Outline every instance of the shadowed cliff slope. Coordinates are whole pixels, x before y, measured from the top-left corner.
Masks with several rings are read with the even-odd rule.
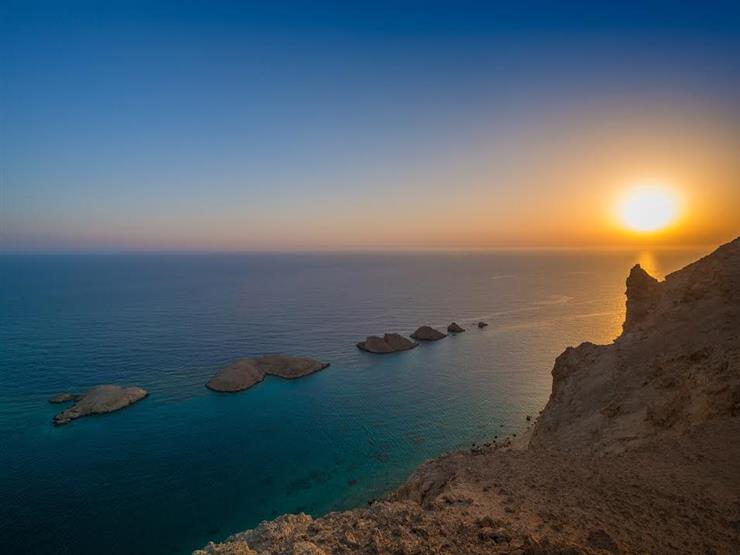
[[[307,515],[286,515],[234,536],[222,544],[210,544],[197,553],[321,555],[339,553],[395,554],[492,553],[545,554],[608,553],[735,553],[740,541],[740,301],[740,238],[659,282],[636,266],[627,278],[627,312],[622,335],[610,345],[584,344],[561,353],[554,365],[552,395],[523,448],[492,444],[466,452],[450,453],[421,465],[399,490],[365,508],[333,513],[316,520]]]
[[[666,277],[665,281],[658,282],[637,265],[631,271],[627,280],[627,311],[622,334],[612,345],[583,344],[575,348],[569,348],[557,358],[553,371],[553,392],[533,432],[531,446],[538,447],[616,452],[635,446],[665,432],[682,432],[694,425],[720,416],[737,416],[740,412],[740,239],[736,239],[704,258]]]

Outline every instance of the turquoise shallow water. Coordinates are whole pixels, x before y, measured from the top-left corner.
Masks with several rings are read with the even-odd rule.
[[[565,347],[585,340],[608,342],[619,333],[624,311],[624,280],[630,266],[639,260],[662,275],[694,259],[701,252],[672,250],[649,253],[523,252],[443,254],[181,255],[7,255],[0,258],[0,541],[5,552],[45,553],[111,553],[182,553],[285,512],[305,511],[315,515],[364,503],[399,485],[417,464],[440,453],[525,428],[525,415],[538,413],[548,399],[552,361]],[[269,353],[305,354],[331,362],[330,368],[296,382],[270,378],[253,389],[236,395],[213,394],[202,386],[219,367],[235,357]],[[50,395],[108,382],[138,385],[150,390],[150,397],[128,409],[108,416],[86,418],[56,429],[49,422],[59,408],[45,402]],[[454,320],[469,328],[468,332],[397,355],[375,356],[358,351],[353,345],[366,335],[392,331],[409,333],[420,324],[444,325]],[[481,318],[491,325],[482,331],[471,325]]]

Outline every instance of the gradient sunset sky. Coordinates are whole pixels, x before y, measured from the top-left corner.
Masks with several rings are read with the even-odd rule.
[[[631,244],[716,244],[740,234],[740,5],[736,2],[338,2],[48,2],[1,0],[0,13],[0,250],[259,250],[554,247],[617,246]],[[624,190],[649,181],[670,187],[682,201],[678,221],[666,231],[642,236],[622,230],[614,218],[615,203]]]

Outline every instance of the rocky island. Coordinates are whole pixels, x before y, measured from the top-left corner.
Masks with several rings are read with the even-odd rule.
[[[348,554],[352,553],[457,554],[516,553],[520,555],[646,553],[731,554],[740,543],[740,288],[740,238],[659,282],[636,266],[627,280],[627,311],[622,335],[609,345],[584,344],[567,350],[555,361],[551,398],[528,434],[514,441],[496,442],[445,455],[421,465],[401,488],[364,508],[332,513],[316,520],[305,514],[286,515],[201,550],[197,554]]]
[[[429,326],[425,325],[418,328],[411,336],[414,339],[422,341],[436,341],[442,339],[448,335]]]
[[[64,425],[75,419],[86,416],[110,413],[124,408],[146,397],[149,393],[140,387],[124,387],[117,385],[99,385],[80,395],[65,393],[57,395],[49,399],[49,402],[54,403],[75,402],[72,406],[54,417],[53,421],[54,425]]]
[[[452,323],[448,325],[447,330],[450,333],[460,333],[465,331],[465,329],[463,328],[455,322],[452,322]]]
[[[397,333],[386,333],[382,338],[377,336],[368,336],[365,341],[357,343],[357,347],[361,350],[371,353],[380,354],[384,354],[398,352],[412,349],[418,346],[418,343],[410,340]]]
[[[280,355],[270,355],[257,357],[238,359],[219,370],[215,376],[207,382],[206,387],[216,392],[238,392],[249,388],[264,380],[267,375],[276,376],[285,379],[294,379],[303,377],[328,367],[330,363],[325,363],[311,358]]]

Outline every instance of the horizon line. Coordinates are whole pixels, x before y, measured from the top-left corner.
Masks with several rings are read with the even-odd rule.
[[[466,253],[509,252],[578,251],[582,252],[640,250],[682,250],[715,248],[732,240],[715,243],[694,243],[677,245],[655,244],[639,244],[590,246],[511,246],[489,247],[376,247],[360,248],[350,247],[342,248],[278,249],[143,249],[129,248],[111,249],[107,248],[99,249],[0,249],[0,256],[65,255],[242,255],[265,254],[368,254],[373,253],[384,254],[425,253]]]

